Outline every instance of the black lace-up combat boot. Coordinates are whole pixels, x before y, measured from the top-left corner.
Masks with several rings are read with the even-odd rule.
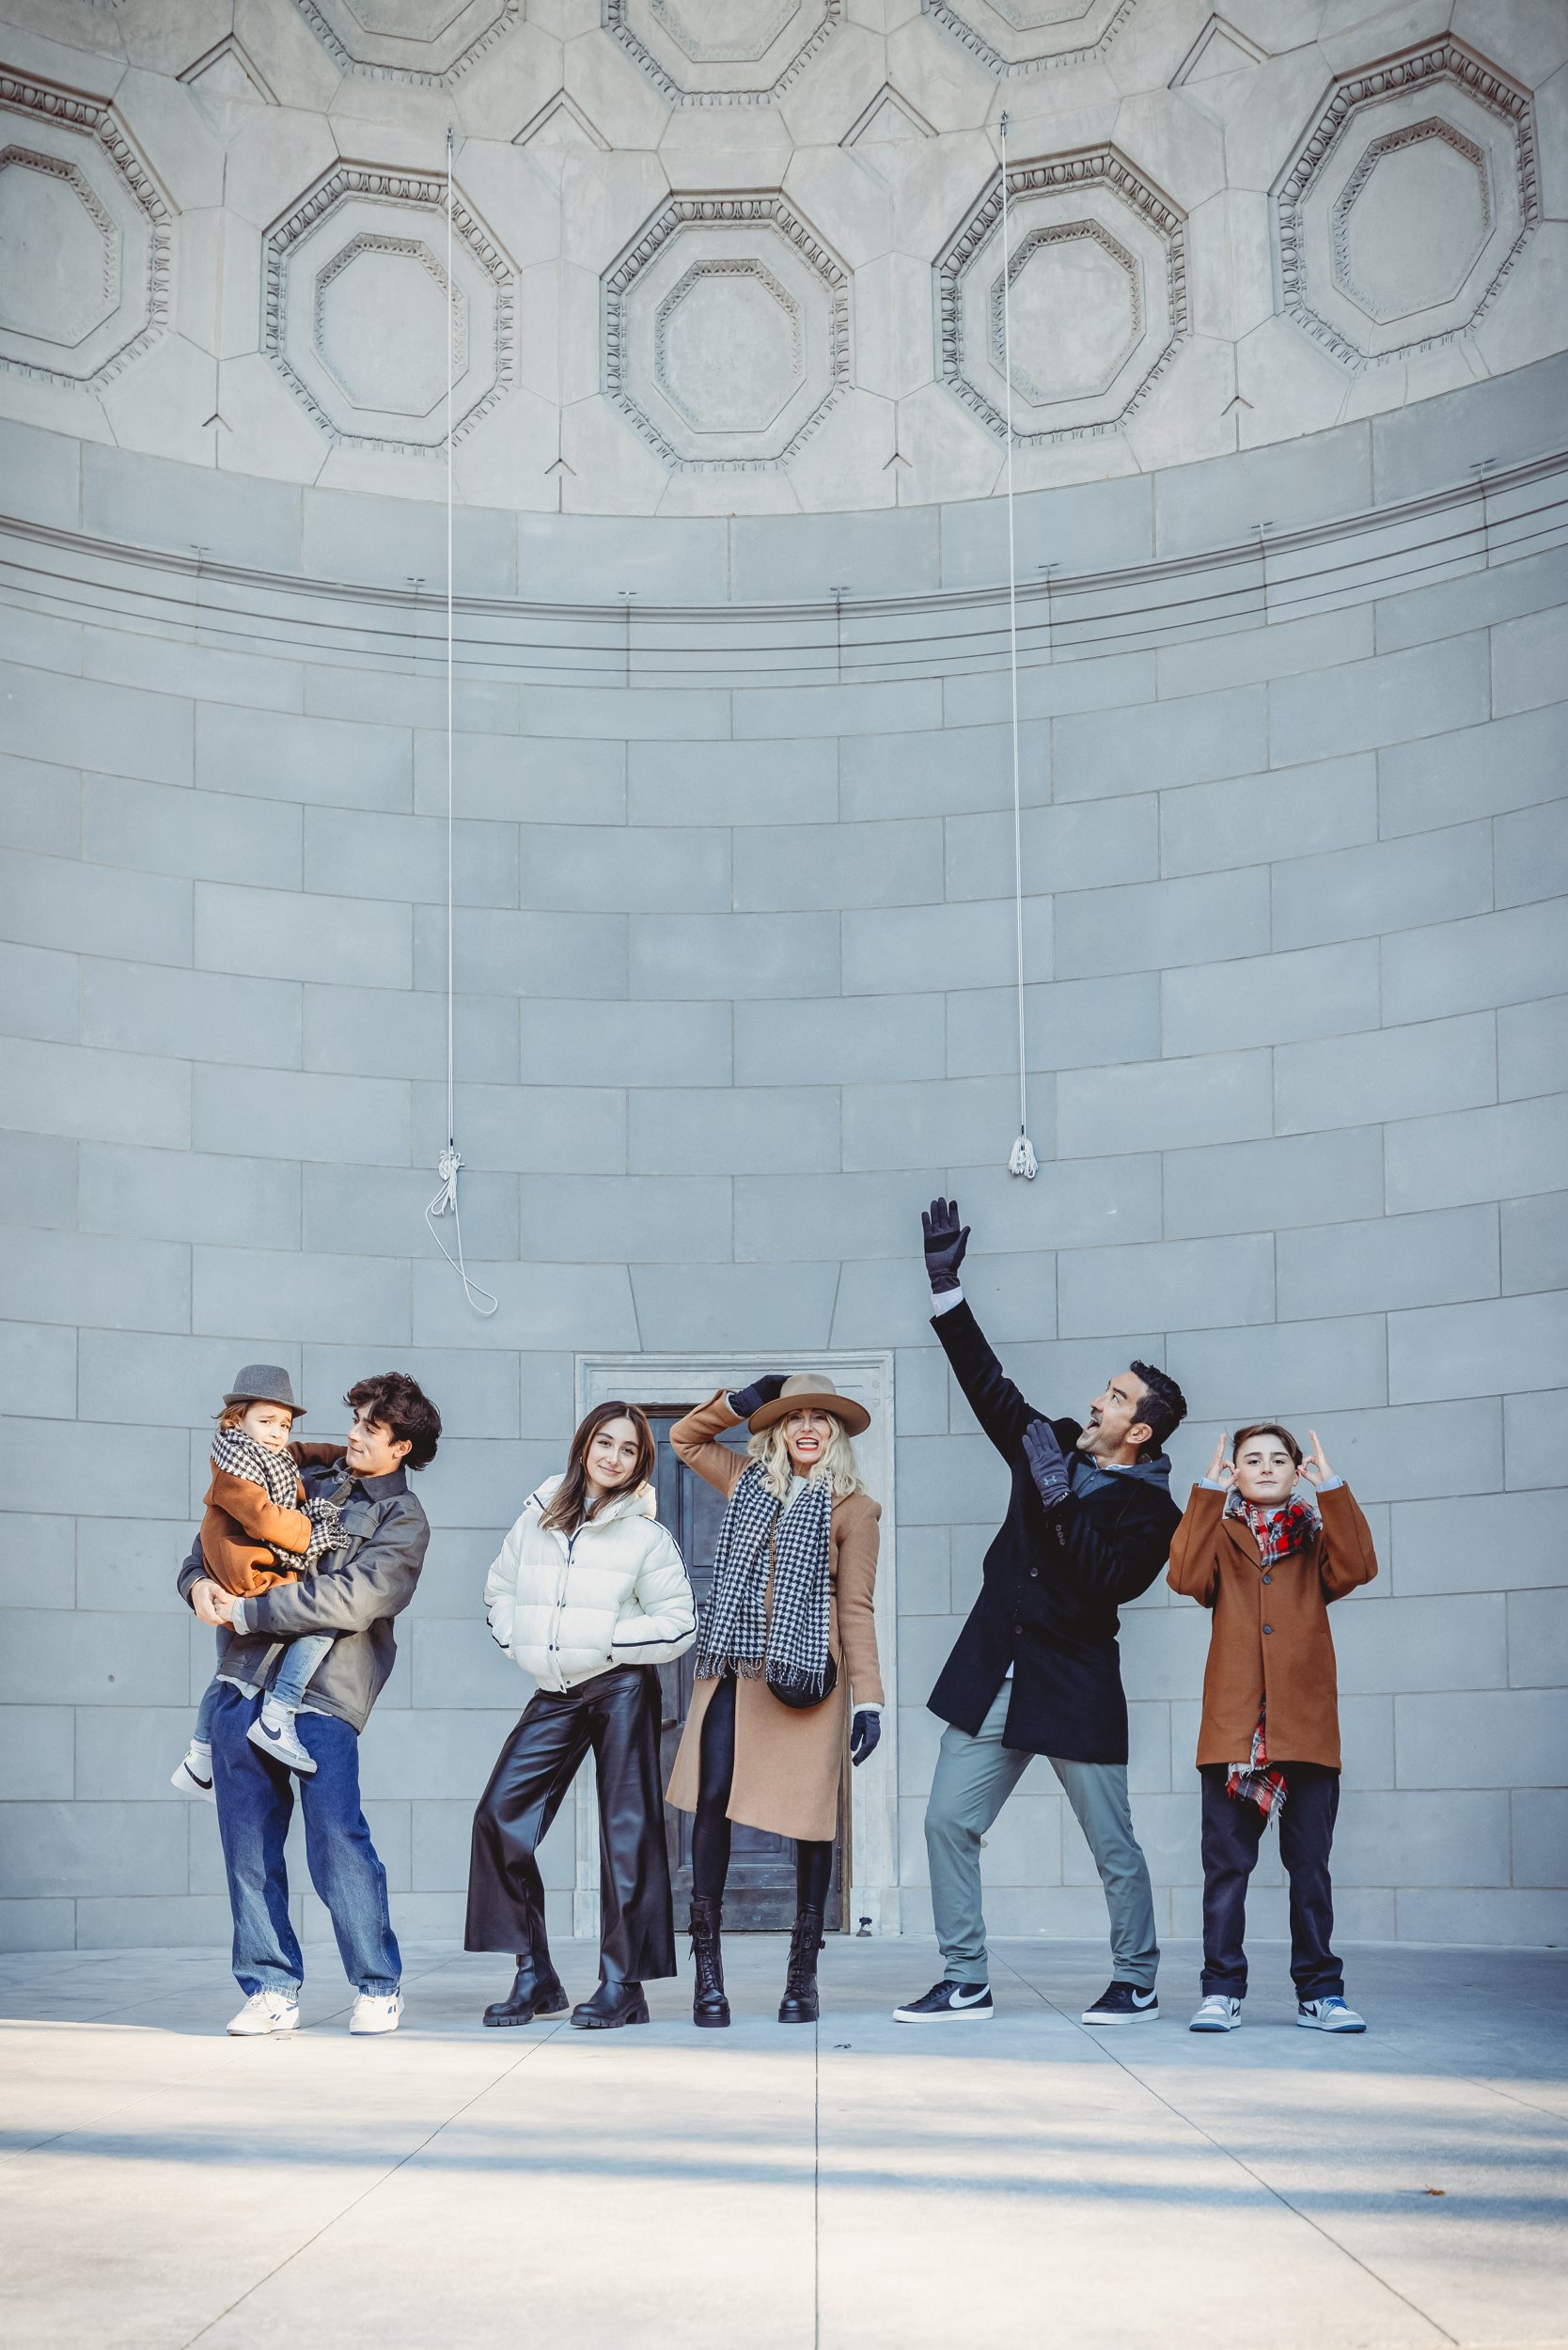
[[[818,2020],[817,1957],[823,1945],[823,1919],[822,1911],[804,1907],[797,1914],[791,1939],[790,1957],[784,1996],[777,2012],[780,2023],[812,2023]]]
[[[691,1945],[696,1973],[692,2020],[698,2029],[729,2028],[731,2018],[724,1983],[720,1935],[721,1904],[709,1897],[692,1895],[690,1916]]]

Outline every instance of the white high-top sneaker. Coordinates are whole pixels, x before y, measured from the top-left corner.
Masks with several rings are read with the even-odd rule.
[[[356,2035],[380,2035],[398,2030],[403,2006],[401,1992],[381,1995],[361,1991],[357,1996],[348,2027],[350,2033]]]
[[[259,1749],[301,1776],[313,1775],[318,1764],[298,1738],[295,1715],[287,1708],[270,1699],[265,1700],[259,1716],[248,1729],[247,1737]]]
[[[278,1991],[265,1990],[250,1995],[243,2007],[227,2025],[227,2033],[232,2036],[262,2036],[294,2031],[299,2024],[298,2001]]]
[[[182,1794],[215,1804],[211,1747],[193,1739],[180,1762],[171,1775],[170,1784]]]

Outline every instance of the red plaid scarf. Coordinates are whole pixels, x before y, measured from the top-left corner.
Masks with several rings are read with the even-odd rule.
[[[1225,1506],[1225,1513],[1242,1519],[1256,1541],[1262,1566],[1266,1569],[1304,1546],[1315,1536],[1319,1523],[1313,1512],[1294,1501],[1271,1513],[1247,1500],[1232,1488]],[[1231,1764],[1227,1780],[1227,1794],[1234,1799],[1255,1802],[1266,1819],[1282,1810],[1288,1787],[1283,1772],[1270,1762],[1266,1748],[1266,1702],[1261,1705],[1247,1762]]]

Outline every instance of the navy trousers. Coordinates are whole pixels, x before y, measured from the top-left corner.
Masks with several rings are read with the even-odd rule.
[[[1343,1993],[1342,1966],[1330,1948],[1333,1916],[1329,1859],[1340,1793],[1340,1772],[1311,1763],[1283,1763],[1287,1797],[1278,1816],[1281,1858],[1289,1880],[1292,1976],[1301,2002]],[[1247,1889],[1267,1821],[1256,1803],[1233,1798],[1226,1792],[1227,1771],[1222,1765],[1202,1765],[1201,1852],[1204,1875],[1202,1993],[1243,1998],[1248,1981],[1244,1941]]]

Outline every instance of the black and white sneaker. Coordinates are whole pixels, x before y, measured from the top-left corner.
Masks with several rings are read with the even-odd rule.
[[[210,1746],[193,1739],[180,1762],[171,1776],[170,1783],[179,1793],[216,1805]]]
[[[894,2009],[894,2020],[913,2024],[929,2024],[965,2020],[989,2020],[995,2012],[988,1983],[960,1983],[943,1980],[933,1986],[920,1999]]]
[[[1127,1982],[1115,1979],[1092,2005],[1083,2011],[1080,2021],[1085,2025],[1097,2026],[1121,2025],[1143,2020],[1157,2020],[1159,2013],[1157,1996],[1152,1989],[1145,1990]]]

